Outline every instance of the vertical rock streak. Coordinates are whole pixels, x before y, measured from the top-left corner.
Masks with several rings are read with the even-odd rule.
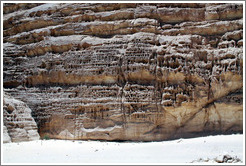
[[[4,4],[3,26],[3,73],[4,91],[27,104],[31,109],[41,137],[67,139],[135,140],[144,141],[162,140],[211,134],[242,132],[243,122],[243,5],[230,3],[208,4],[191,3],[183,4],[147,3],[89,4],[63,4],[55,3],[53,4]],[[9,118],[4,118],[6,142],[10,141],[7,133],[13,139],[9,131]],[[6,112],[3,117],[8,117],[10,113]]]

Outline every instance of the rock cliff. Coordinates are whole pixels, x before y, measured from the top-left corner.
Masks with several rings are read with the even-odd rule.
[[[24,103],[20,101],[15,99],[9,95],[5,93],[3,95],[3,120],[4,124],[3,129],[3,143],[14,142],[26,141],[35,140],[39,139],[40,137],[37,130],[37,125],[31,115],[31,111],[29,107]]]
[[[163,140],[184,137],[193,137],[201,135],[242,132],[243,128],[243,4],[219,3],[214,4],[206,3],[112,3],[107,4],[97,3],[35,4],[4,4],[3,27],[3,79],[4,91],[10,94],[15,98],[24,102],[30,107],[41,137],[47,136],[51,138],[66,139],[128,140],[143,141]]]

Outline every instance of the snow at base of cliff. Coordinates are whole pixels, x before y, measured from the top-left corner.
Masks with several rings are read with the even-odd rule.
[[[181,139],[168,141],[154,142],[111,142],[89,141],[53,140],[42,140],[17,143],[7,143],[2,145],[2,151],[3,155],[2,162],[4,164],[17,163],[22,164],[26,163],[27,164],[35,163],[44,164],[50,163],[51,164],[65,164],[69,163],[74,164],[84,164],[88,163],[103,164],[118,164],[122,163],[127,164],[159,164],[178,163],[176,164],[184,163],[209,162],[216,163],[217,160],[221,161],[225,155],[238,159],[231,162],[236,162],[239,164],[245,163],[244,154],[244,136],[241,134],[235,134],[233,135],[222,135],[185,139]]]

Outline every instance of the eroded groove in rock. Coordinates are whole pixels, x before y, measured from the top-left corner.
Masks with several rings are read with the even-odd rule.
[[[4,93],[3,96],[3,114],[4,128],[3,126],[4,132],[3,141],[4,143],[11,142],[16,142],[25,141],[36,140],[40,138],[40,137],[37,130],[37,125],[31,115],[31,111],[29,107],[23,102],[15,99],[8,94]]]
[[[4,35],[3,42],[3,75],[4,91],[10,94],[15,98],[24,102],[30,107],[41,137],[68,139],[125,140],[144,141],[162,140],[211,134],[242,133],[243,129],[243,5],[239,3],[219,3],[215,4],[193,3],[137,3],[100,4],[102,3],[66,4],[36,4],[30,5],[6,4],[4,9],[3,22]],[[12,136],[6,123],[5,142],[9,141],[7,133]]]

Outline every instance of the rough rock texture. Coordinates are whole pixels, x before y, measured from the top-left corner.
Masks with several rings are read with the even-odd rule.
[[[206,158],[208,159],[203,159],[201,158],[197,160],[192,161],[191,163],[242,163],[242,161],[236,156],[233,157],[227,154],[225,155],[220,155],[217,157],[212,159]]]
[[[17,99],[24,101],[33,110],[32,114],[38,126],[40,137],[48,136],[52,138],[71,139],[133,140],[142,141],[162,140],[183,137],[191,137],[209,134],[242,132],[243,126],[243,4],[219,3],[215,4],[203,3],[178,3],[138,4],[132,3],[88,4],[60,4],[10,4],[4,5],[3,28],[4,41],[3,48],[3,79],[5,91],[9,93]]]
[[[24,103],[18,100],[17,100],[5,93],[4,92],[3,99],[3,120],[4,124],[3,129],[3,143],[14,142],[26,141],[35,140],[39,139],[40,137],[37,130],[37,125],[31,115],[31,111],[29,107]]]
[[[8,133],[8,131],[5,125],[3,127],[3,143],[10,143],[11,141],[11,139]]]

